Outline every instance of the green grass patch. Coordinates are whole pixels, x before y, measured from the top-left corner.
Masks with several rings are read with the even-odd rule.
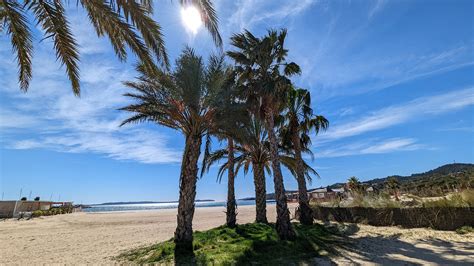
[[[463,234],[470,234],[474,233],[474,228],[470,226],[465,226],[461,227],[455,230],[459,234],[465,235]]]
[[[239,225],[235,228],[230,228],[223,226],[201,232],[195,232],[193,244],[194,254],[180,255],[175,262],[173,239],[146,247],[135,249],[122,254],[116,258],[121,261],[127,261],[137,263],[158,263],[169,264],[176,262],[180,264],[195,263],[199,265],[215,264],[220,265],[258,264],[263,265],[276,265],[291,262],[301,262],[319,256],[324,256],[332,251],[331,246],[335,241],[335,235],[331,233],[321,225],[306,226],[298,224],[293,224],[298,237],[293,241],[280,241],[273,225],[253,223],[249,224]]]

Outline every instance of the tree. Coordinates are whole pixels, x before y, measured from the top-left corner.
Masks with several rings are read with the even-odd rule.
[[[399,201],[398,193],[399,187],[400,189],[400,184],[397,178],[393,177],[391,177],[387,179],[385,183],[385,187],[390,191],[392,192],[394,196],[396,201]]]
[[[266,195],[265,170],[269,175],[271,172],[271,163],[268,136],[265,129],[260,121],[251,116],[249,125],[240,129],[239,134],[234,135],[236,145],[235,150],[238,154],[235,159],[235,175],[243,168],[245,176],[252,167],[255,187],[256,213],[256,222],[261,223],[268,223],[266,215]],[[284,166],[289,169],[292,174],[296,176],[296,161],[293,155],[288,156],[286,153],[280,152],[279,159]],[[208,158],[207,165],[207,170],[213,164],[223,159],[227,159],[228,150],[224,149],[213,151]],[[218,172],[218,179],[222,178],[223,173],[228,169],[230,165],[228,160],[220,166]],[[304,163],[304,169],[306,177],[310,177],[310,174],[318,174],[310,166]]]
[[[258,117],[263,120],[268,135],[270,146],[270,156],[272,164],[272,170],[274,181],[276,205],[277,205],[277,218],[276,227],[278,234],[281,239],[294,239],[295,233],[290,222],[290,218],[285,191],[278,152],[278,142],[275,130],[275,116],[279,114],[286,99],[287,92],[291,83],[288,77],[300,73],[300,68],[295,62],[286,62],[286,58],[288,51],[284,47],[284,43],[286,36],[286,30],[277,31],[271,30],[267,35],[262,38],[257,38],[248,31],[240,34],[236,34],[231,37],[231,43],[237,50],[226,53],[234,60],[236,64],[235,68],[239,85],[243,88],[242,93],[242,97],[249,105],[252,112]]]
[[[44,33],[45,38],[53,41],[57,59],[64,65],[73,90],[76,95],[80,95],[79,60],[79,52],[77,43],[71,31],[64,5],[71,1],[53,0],[49,1],[27,0],[23,1],[11,0],[1,0],[0,5],[0,31],[5,30],[6,34],[10,36],[13,50],[16,55],[19,71],[19,81],[21,90],[27,91],[32,77],[33,36],[31,30],[31,24],[33,19],[40,25]],[[168,57],[166,51],[161,26],[152,19],[153,7],[153,1],[149,0],[133,1],[116,0],[108,1],[86,0],[77,0],[76,5],[84,9],[88,16],[99,37],[107,36],[119,60],[125,61],[127,57],[127,48],[131,50],[141,62],[144,67],[152,69],[156,68],[154,57],[161,62],[163,66],[168,66]],[[216,44],[221,46],[222,42],[218,30],[216,13],[210,0],[180,0],[181,5],[193,4],[200,12],[205,25],[212,35]]]
[[[269,173],[270,172],[269,161],[267,135],[260,122],[251,117],[248,126],[240,128],[240,130],[233,135],[236,143],[235,150],[239,155],[233,160],[236,164],[235,175],[244,166],[244,173],[247,174],[251,165],[253,171],[254,182],[255,188],[256,212],[256,222],[261,223],[268,223],[266,215],[266,200],[265,167]],[[220,180],[224,172],[230,168],[232,164],[228,161],[228,150],[224,149],[220,149],[211,153],[207,160],[207,170],[213,164],[218,162],[220,160],[227,159],[227,161],[220,166],[218,173],[218,179]]]
[[[302,151],[310,151],[309,147],[311,143],[310,133],[318,134],[320,130],[326,130],[329,124],[328,120],[325,117],[313,114],[313,110],[311,107],[311,100],[309,91],[302,89],[298,89],[292,88],[288,94],[284,118],[285,122],[281,130],[281,135],[283,139],[284,146],[292,151],[295,159],[297,163],[295,176],[298,184],[298,197],[300,217],[300,223],[308,225],[313,224],[313,217],[309,202],[305,177],[305,163],[302,157]]]
[[[362,186],[360,182],[357,177],[353,176],[348,179],[347,185],[350,191],[354,193],[360,193]]]
[[[244,105],[238,102],[235,94],[234,77],[232,67],[224,66],[223,57],[219,57],[221,61],[214,65],[219,65],[220,71],[212,71],[214,74],[212,83],[216,88],[217,94],[215,104],[212,108],[216,109],[214,123],[206,142],[206,146],[201,175],[206,171],[208,171],[211,164],[215,162],[216,154],[210,154],[210,135],[216,136],[219,140],[226,140],[227,144],[227,148],[223,150],[219,151],[218,159],[222,159],[225,156],[227,160],[226,165],[226,169],[228,174],[227,183],[226,221],[227,227],[235,227],[237,214],[236,209],[237,207],[235,195],[235,155],[234,138],[239,138],[239,135],[246,126],[247,113]],[[222,181],[222,172],[218,176],[218,182]]]
[[[192,252],[192,222],[195,208],[194,204],[196,192],[196,186],[198,171],[198,161],[201,151],[202,137],[208,133],[213,124],[215,111],[212,107],[215,95],[212,89],[216,88],[212,77],[215,71],[221,71],[220,67],[213,65],[220,60],[211,57],[208,68],[206,68],[201,57],[197,56],[192,49],[186,48],[177,60],[175,70],[169,74],[158,70],[152,72],[148,69],[139,66],[137,70],[140,74],[137,82],[126,82],[124,84],[135,91],[124,95],[136,100],[136,102],[120,109],[134,113],[131,117],[123,121],[122,125],[130,123],[148,121],[180,131],[185,137],[185,147],[182,160],[180,178],[180,188],[177,221],[177,226],[175,234],[176,251]]]

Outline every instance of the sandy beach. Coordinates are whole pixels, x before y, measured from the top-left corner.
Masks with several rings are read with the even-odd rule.
[[[80,263],[114,263],[113,257],[129,249],[169,239],[173,234],[176,222],[176,209],[152,211],[95,213],[78,213],[37,218],[30,220],[12,220],[0,221],[0,264],[24,264],[57,263],[75,264]],[[321,260],[316,258],[315,263],[362,264],[370,263],[387,264],[436,264],[440,265],[453,264],[474,264],[474,235],[459,235],[454,232],[447,232],[424,229],[401,229],[394,227],[376,227],[359,225],[348,227],[347,236],[350,241],[348,248],[340,249],[340,255]],[[206,230],[223,224],[225,220],[225,208],[221,207],[196,208],[194,230]],[[238,208],[238,223],[245,223],[254,221],[254,206],[243,206]],[[268,207],[268,215],[270,222],[275,220],[275,204]]]

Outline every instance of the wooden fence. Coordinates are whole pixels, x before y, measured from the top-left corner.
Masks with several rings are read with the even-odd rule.
[[[429,208],[379,208],[349,207],[345,208],[339,207],[314,207],[313,212],[314,218],[318,220],[355,223],[359,223],[377,226],[400,226],[406,228],[413,228],[428,227],[439,230],[454,230],[463,226],[474,226],[474,208],[441,207]]]

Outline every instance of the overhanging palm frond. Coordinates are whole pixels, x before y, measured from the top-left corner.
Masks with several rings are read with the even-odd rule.
[[[73,91],[76,95],[80,95],[79,72],[78,64],[79,58],[78,46],[71,32],[69,24],[65,16],[65,11],[60,1],[49,2],[47,1],[29,1],[28,8],[34,12],[39,24],[40,24],[47,34],[46,38],[52,38],[54,43],[54,47],[56,51],[56,57],[65,66],[67,74],[72,86]]]
[[[212,3],[212,1],[208,0],[180,0],[181,4],[184,5],[191,3],[199,10],[202,19],[206,28],[207,28],[211,35],[215,44],[219,47],[222,47],[222,39],[219,32],[218,23],[218,19],[217,14]]]
[[[146,46],[153,51],[158,61],[163,63],[164,67],[169,67],[169,59],[165,47],[165,42],[163,38],[162,30],[160,25],[152,19],[151,15],[153,10],[151,1],[140,1],[141,3],[134,1],[116,0],[111,2],[112,7],[116,7],[117,13],[123,12],[125,18],[127,22],[130,21],[135,28],[140,32]]]
[[[125,43],[140,60],[144,67],[151,69],[155,69],[156,67],[147,47],[140,36],[133,30],[133,26],[124,21],[120,14],[116,12],[107,4],[105,2],[92,0],[81,0],[80,2],[87,12],[90,20],[99,36],[107,35],[118,57],[122,60],[126,59]]]
[[[33,51],[32,37],[25,14],[24,8],[16,2],[4,1],[0,1],[0,22],[6,30],[7,34],[11,36],[11,44],[16,54],[16,58],[19,66],[19,70],[18,72],[21,90],[27,91],[32,75],[31,59]]]

